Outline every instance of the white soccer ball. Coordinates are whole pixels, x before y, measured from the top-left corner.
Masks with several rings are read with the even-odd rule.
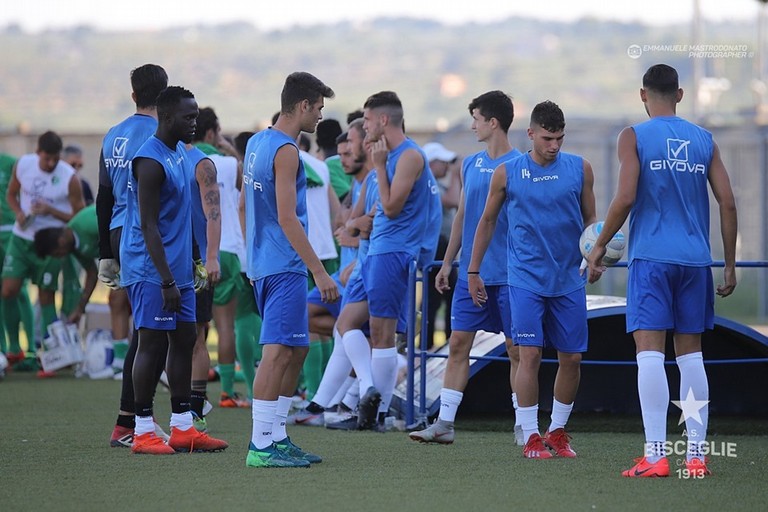
[[[8,369],[9,363],[4,353],[0,352],[0,379],[4,378],[7,367]]]
[[[623,232],[619,229],[606,246],[606,253],[602,261],[603,265],[607,266],[611,266],[617,263],[623,256],[626,244],[626,240]],[[587,258],[595,243],[603,227],[604,223],[601,220],[588,226],[581,235],[579,243],[582,256]]]

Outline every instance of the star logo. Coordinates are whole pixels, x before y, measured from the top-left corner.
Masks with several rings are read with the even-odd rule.
[[[678,426],[689,419],[692,419],[702,425],[702,421],[700,412],[705,406],[706,408],[710,400],[696,400],[694,396],[692,388],[689,388],[687,395],[684,400],[672,400],[671,402],[676,406],[681,409],[682,413],[678,424]]]

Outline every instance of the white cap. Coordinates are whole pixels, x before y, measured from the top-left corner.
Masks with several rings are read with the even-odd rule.
[[[457,153],[450,151],[441,144],[437,142],[431,142],[424,145],[423,149],[427,157],[429,162],[436,160],[452,163],[457,157]]]

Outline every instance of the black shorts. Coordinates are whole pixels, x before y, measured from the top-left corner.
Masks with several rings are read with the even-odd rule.
[[[195,297],[196,299],[196,323],[206,323],[212,321],[212,314],[214,291],[213,287],[201,290]]]

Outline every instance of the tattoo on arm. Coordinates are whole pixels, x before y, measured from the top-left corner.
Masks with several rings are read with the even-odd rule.
[[[206,193],[204,197],[207,206],[209,206],[208,217],[209,220],[218,220],[220,216],[220,194],[218,189],[212,189]]]

